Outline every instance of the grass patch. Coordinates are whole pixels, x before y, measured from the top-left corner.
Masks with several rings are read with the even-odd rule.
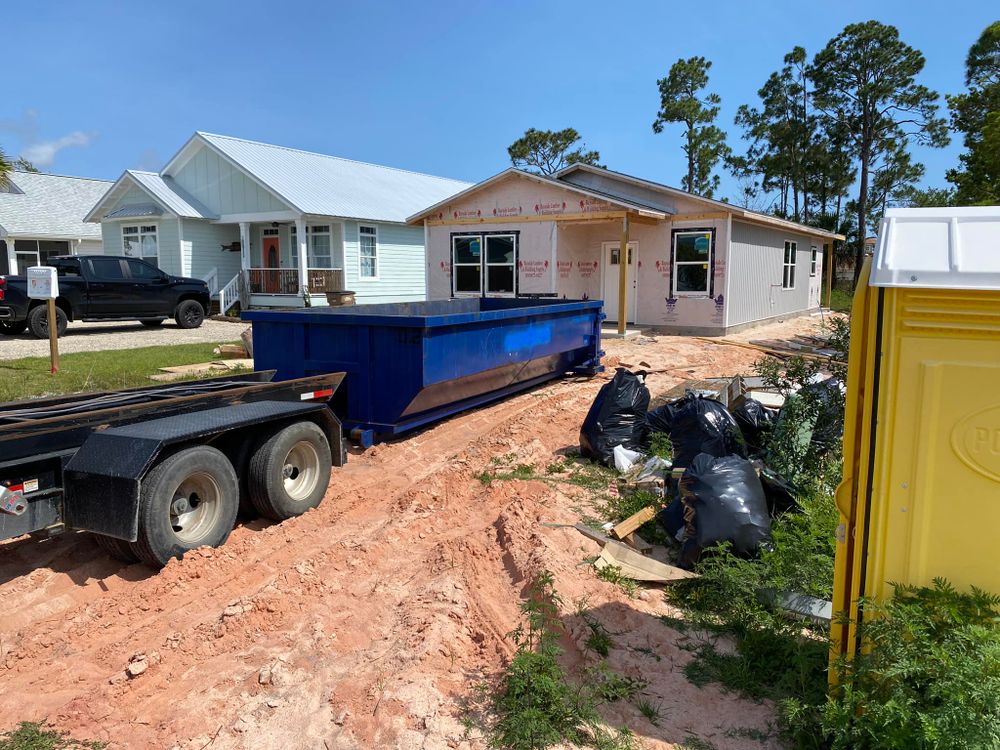
[[[464,720],[467,730],[475,726],[482,728],[489,747],[510,750],[540,750],[562,743],[590,747],[600,750],[636,750],[635,738],[628,729],[609,730],[600,719],[596,705],[606,698],[594,687],[595,679],[588,679],[582,684],[573,684],[559,662],[561,653],[558,643],[564,629],[558,616],[560,600],[555,590],[551,573],[542,572],[533,579],[528,588],[528,599],[520,605],[525,621],[507,636],[516,644],[516,653],[495,684],[482,684],[477,691],[472,713]],[[628,696],[634,682],[616,675],[605,667],[599,679],[606,695]]]
[[[0,750],[102,750],[106,747],[106,743],[88,740],[75,740],[66,732],[46,729],[43,723],[21,722],[16,729],[0,735]]]
[[[831,290],[831,299],[830,306],[831,310],[841,312],[850,313],[854,294],[853,290],[846,289],[835,288]]]
[[[662,703],[654,705],[648,700],[642,699],[635,704],[640,713],[654,726],[659,726],[662,717],[661,712]]]
[[[623,575],[622,570],[619,566],[611,565],[607,565],[599,569],[595,569],[596,575],[600,579],[618,586],[629,598],[634,598],[638,595],[639,587],[635,581]]]
[[[79,392],[112,390],[154,384],[148,378],[162,367],[206,362],[218,358],[212,353],[217,344],[200,343],[121,350],[74,353],[60,356],[60,373],[51,375],[49,357],[37,357],[0,361],[0,402],[17,400],[46,395],[59,395]]]

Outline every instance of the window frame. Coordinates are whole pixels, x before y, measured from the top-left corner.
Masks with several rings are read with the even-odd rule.
[[[812,278],[817,276],[818,266],[818,247],[815,245],[811,245],[810,273],[810,277]]]
[[[715,228],[684,228],[674,228],[671,233],[671,250],[670,254],[671,262],[670,271],[671,275],[670,286],[670,293],[672,298],[686,297],[703,298],[712,298],[714,294],[715,235]],[[699,261],[677,261],[677,245],[678,237],[682,235],[706,235],[710,237],[707,263]],[[706,291],[678,291],[677,287],[678,279],[678,267],[684,265],[707,265]]]
[[[123,223],[120,227],[120,231],[122,255],[126,257],[137,258],[151,263],[158,269],[160,256],[159,251],[159,225],[157,221],[152,223]],[[125,249],[125,245],[126,229],[136,229],[135,235],[137,238],[140,251],[140,256],[129,255]],[[143,253],[143,236],[153,236],[156,244],[156,256],[148,256]]]
[[[332,270],[334,257],[332,225],[328,224],[306,225],[307,243],[307,269],[324,270]],[[325,236],[329,239],[328,250],[328,265],[324,266],[313,265],[311,262],[316,260],[315,244],[312,239],[316,236]]]
[[[782,272],[782,291],[790,291],[796,289],[796,283],[797,247],[797,240],[784,240]],[[791,253],[791,259],[789,262],[789,253]]]
[[[450,235],[450,243],[449,258],[451,269],[451,297],[458,298],[492,297],[497,298],[516,298],[519,290],[519,270],[518,266],[520,251],[520,232],[507,230],[501,231],[470,232],[455,232]],[[513,242],[513,263],[498,263],[490,264],[488,260],[487,241],[488,237],[510,237]],[[490,266],[495,267],[504,267],[511,266],[514,290],[510,292],[488,292],[488,270]],[[480,263],[455,263],[455,239],[480,239]],[[457,276],[456,267],[479,267],[479,292],[460,292],[456,290]]]
[[[358,224],[358,279],[364,281],[380,281],[379,249],[379,235],[378,226],[373,224]],[[369,237],[373,237],[373,255],[364,257],[371,257],[374,261],[374,275],[365,275],[362,260],[363,236]],[[362,232],[363,228],[373,230],[370,232]]]

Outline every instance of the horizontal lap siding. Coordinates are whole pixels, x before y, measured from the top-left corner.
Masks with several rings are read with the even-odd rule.
[[[164,217],[145,217],[124,221],[106,221],[101,224],[102,233],[103,255],[123,256],[124,252],[122,233],[122,226],[148,225],[155,225],[157,229],[158,259],[158,267],[168,274],[177,275],[181,273],[178,249],[178,220],[172,217]]]
[[[809,309],[809,297],[811,245],[816,243],[806,235],[733,221],[731,251],[728,265],[729,287],[727,325],[733,326],[799,312]],[[784,245],[785,240],[798,242],[795,289],[782,289]]]
[[[359,303],[418,301],[425,299],[425,263],[423,227],[413,227],[372,223],[365,226],[377,226],[378,280],[361,279],[359,264],[358,222],[345,222],[344,260],[346,287],[355,292]]]
[[[227,245],[240,240],[238,225],[219,225],[195,219],[185,219],[183,223],[182,236],[185,256],[190,252],[190,257],[185,257],[185,271],[189,275],[195,278],[204,279],[210,274],[213,268],[217,270],[220,288],[229,282],[240,270],[240,253],[221,249],[223,245]]]

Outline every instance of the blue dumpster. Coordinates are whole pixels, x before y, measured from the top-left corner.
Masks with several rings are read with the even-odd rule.
[[[273,311],[248,311],[242,317],[252,322],[256,368],[277,370],[277,380],[341,371],[348,374],[331,407],[357,440],[369,445],[374,436],[397,434],[568,373],[593,374],[600,371],[600,330],[602,302],[547,299],[472,298],[435,301]]]

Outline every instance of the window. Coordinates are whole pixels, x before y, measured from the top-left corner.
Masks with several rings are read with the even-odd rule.
[[[53,263],[59,277],[78,277],[81,275],[80,268],[80,260],[75,260],[64,259]]]
[[[784,255],[783,270],[782,289],[795,289],[795,271],[797,255],[797,242],[791,241],[784,241]]]
[[[144,259],[156,266],[158,259],[158,250],[157,229],[156,225],[141,225],[137,226],[122,226],[124,255]]]
[[[293,224],[290,228],[291,259],[291,268],[298,268],[298,264],[299,246],[297,238],[297,229]]]
[[[486,245],[486,293],[514,295],[515,289],[515,235],[487,235],[485,239]]]
[[[816,246],[812,246],[811,249],[810,272],[810,277],[815,277],[817,274],[818,254],[818,250]]]
[[[482,237],[477,235],[475,236],[453,236],[453,294],[481,294],[481,259]]]
[[[330,226],[326,225],[307,226],[307,234],[309,239],[308,256],[308,266],[312,268],[327,269],[332,268],[332,250]]]
[[[708,296],[710,291],[713,233],[710,229],[696,231],[679,231],[674,233],[674,257],[673,294],[677,296]]]
[[[370,226],[359,226],[359,251],[360,277],[374,279],[378,277],[377,240],[377,228]]]
[[[70,250],[69,243],[64,241],[50,241],[40,240],[38,244],[40,265],[51,265],[51,258],[58,256],[70,255]]]
[[[95,278],[106,280],[124,280],[124,275],[121,262],[116,258],[91,258],[89,261]]]
[[[141,280],[152,280],[160,278],[161,274],[157,269],[145,262],[130,259],[126,261],[129,270],[129,274],[132,279]]]

